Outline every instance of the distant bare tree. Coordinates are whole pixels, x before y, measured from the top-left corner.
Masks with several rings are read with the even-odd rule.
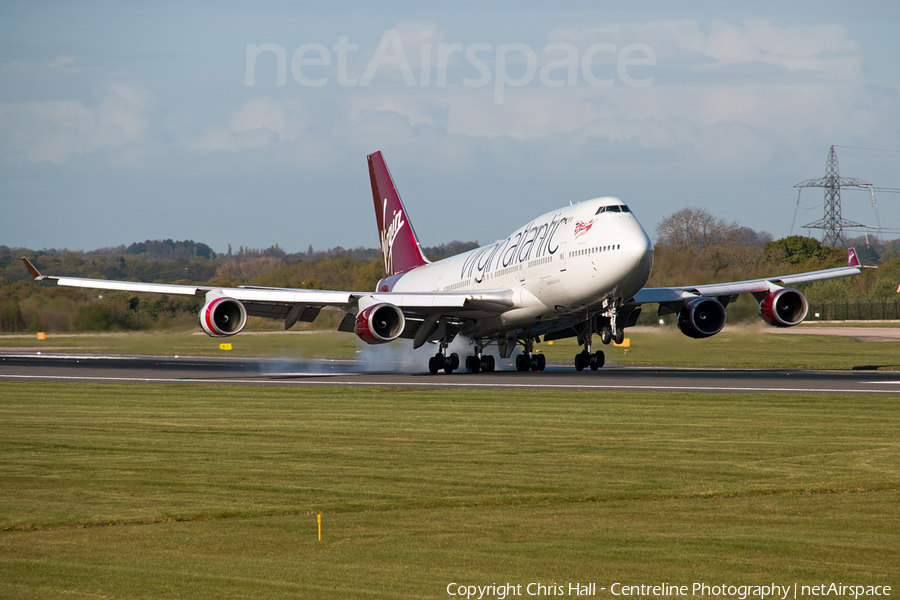
[[[670,252],[681,256],[680,262],[688,262],[697,261],[708,266],[716,277],[723,272],[753,273],[764,265],[765,259],[762,248],[766,241],[772,241],[772,236],[765,232],[757,232],[734,221],[729,222],[716,217],[705,208],[689,207],[678,211],[662,220],[656,230],[658,245]]]
[[[676,212],[662,220],[656,228],[658,243],[666,245],[677,251],[694,250],[704,250],[714,246],[718,246],[739,242],[745,235],[740,226],[737,222],[730,222],[717,218],[705,208],[687,207]]]

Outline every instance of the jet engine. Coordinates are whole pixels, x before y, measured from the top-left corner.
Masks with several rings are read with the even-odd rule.
[[[707,297],[699,297],[687,302],[678,315],[678,327],[683,334],[696,339],[709,337],[721,332],[726,322],[727,315],[725,307],[715,298]]]
[[[379,303],[366,308],[359,313],[356,320],[355,329],[356,335],[367,344],[378,344],[390,342],[398,338],[405,328],[405,318],[402,311],[395,305],[387,303]]]
[[[779,289],[766,295],[759,305],[759,314],[761,318],[771,325],[778,327],[789,327],[794,326],[802,322],[808,311],[808,303],[805,297],[800,291],[793,289]]]
[[[247,321],[247,313],[245,307],[240,301],[233,298],[221,296],[210,301],[201,309],[199,316],[199,323],[202,329],[211,337],[225,337],[237,334],[243,329]]]

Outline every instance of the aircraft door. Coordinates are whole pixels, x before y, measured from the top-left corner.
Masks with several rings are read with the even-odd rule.
[[[559,253],[560,259],[559,257],[560,270],[561,272],[566,271],[567,266],[567,261],[566,242],[562,242],[559,246]]]

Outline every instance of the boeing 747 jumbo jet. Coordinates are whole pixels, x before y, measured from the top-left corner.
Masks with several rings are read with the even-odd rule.
[[[800,283],[860,274],[860,262],[850,248],[846,267],[751,281],[668,288],[643,288],[651,272],[654,245],[628,206],[615,197],[601,197],[548,212],[494,243],[435,263],[427,260],[380,151],[367,157],[385,273],[375,292],[330,291],[243,286],[236,288],[115,281],[42,275],[27,259],[22,259],[35,280],[55,279],[60,286],[206,297],[198,318],[201,329],[214,338],[241,333],[250,315],[282,319],[286,330],[299,321],[312,322],[322,309],[340,310],[345,314],[338,331],[353,332],[366,344],[384,344],[400,338],[410,339],[415,349],[427,343],[437,344],[438,351],[429,359],[429,371],[451,373],[460,367],[460,357],[447,348],[458,335],[470,340],[471,354],[465,357],[465,367],[472,372],[495,370],[495,360],[484,348],[496,343],[501,358],[510,358],[518,345],[523,349],[514,362],[518,371],[543,371],[546,357],[534,351],[535,343],[576,336],[583,349],[573,360],[576,370],[597,369],[604,365],[604,351],[593,351],[593,336],[598,334],[603,344],[623,341],[624,329],[635,324],[644,304],[658,304],[660,315],[676,313],[679,330],[691,338],[706,338],[721,332],[726,322],[726,306],[741,293],[751,293],[759,302],[759,316],[774,327],[789,327],[801,323],[809,308],[803,293],[789,287]]]

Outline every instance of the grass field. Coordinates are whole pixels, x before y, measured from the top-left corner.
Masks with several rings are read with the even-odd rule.
[[[900,412],[894,397],[608,393],[330,389],[102,384],[72,386],[38,383],[0,383],[0,598],[449,598],[446,585],[522,584],[564,585],[596,581],[598,589],[613,583],[816,584],[833,582],[900,587]],[[318,542],[316,515],[322,514],[323,540]]]
[[[629,331],[630,352],[611,346],[603,346],[595,338],[595,347],[605,349],[608,364],[722,367],[849,369],[858,368],[900,369],[900,342],[859,342],[846,337],[796,334],[778,336],[766,333],[763,327],[748,326],[735,328],[706,339],[696,340],[686,337],[672,327],[657,332]],[[297,333],[258,332],[252,335],[243,334],[224,340],[197,334],[193,330],[176,332],[63,335],[49,335],[47,341],[39,342],[32,336],[0,336],[0,348],[19,348],[34,351],[44,350],[179,355],[262,356],[308,358],[320,357],[349,358],[358,356],[359,351],[373,351],[385,356],[385,347],[366,348],[353,334],[324,331]],[[536,348],[547,355],[549,362],[571,364],[580,349],[573,338],[550,343],[537,344]],[[426,371],[428,356],[437,349],[429,346],[420,350],[415,363]],[[408,339],[388,344],[406,355],[411,345]],[[232,345],[232,351],[223,351],[218,346],[224,341]]]

